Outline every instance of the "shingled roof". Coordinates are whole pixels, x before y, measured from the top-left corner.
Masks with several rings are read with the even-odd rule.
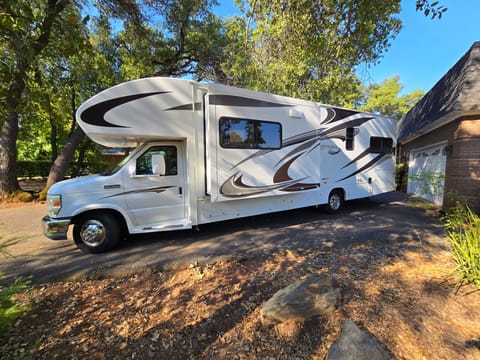
[[[460,117],[476,111],[480,112],[480,41],[474,43],[467,53],[461,58],[405,116],[400,123],[398,142],[406,142],[436,128],[436,125],[443,125]]]

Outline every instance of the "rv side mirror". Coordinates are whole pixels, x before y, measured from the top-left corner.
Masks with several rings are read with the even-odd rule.
[[[128,169],[128,173],[131,178],[135,177],[136,173],[136,170],[134,165],[131,165]]]
[[[166,170],[165,158],[163,154],[155,154],[153,155],[152,156],[152,169],[153,175],[162,176],[166,175],[165,174]]]

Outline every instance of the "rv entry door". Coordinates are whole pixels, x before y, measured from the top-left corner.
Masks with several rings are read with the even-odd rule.
[[[186,217],[185,184],[185,153],[183,143],[173,142],[169,143],[154,143],[150,144],[134,158],[129,166],[129,172],[125,174],[125,198],[127,206],[134,220],[137,227],[152,228],[166,228],[173,226]],[[159,171],[159,162],[161,170]]]

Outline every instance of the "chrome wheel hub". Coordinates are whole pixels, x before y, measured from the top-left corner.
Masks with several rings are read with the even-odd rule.
[[[89,220],[83,224],[80,231],[80,236],[83,242],[89,246],[94,247],[99,246],[105,240],[106,236],[106,230],[104,225],[100,222],[96,220]]]
[[[335,194],[331,196],[329,201],[329,205],[331,209],[336,210],[340,207],[340,197],[336,194]]]

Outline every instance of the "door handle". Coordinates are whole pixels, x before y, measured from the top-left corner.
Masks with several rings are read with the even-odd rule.
[[[183,194],[183,190],[181,186],[179,188],[179,195],[182,195]]]

